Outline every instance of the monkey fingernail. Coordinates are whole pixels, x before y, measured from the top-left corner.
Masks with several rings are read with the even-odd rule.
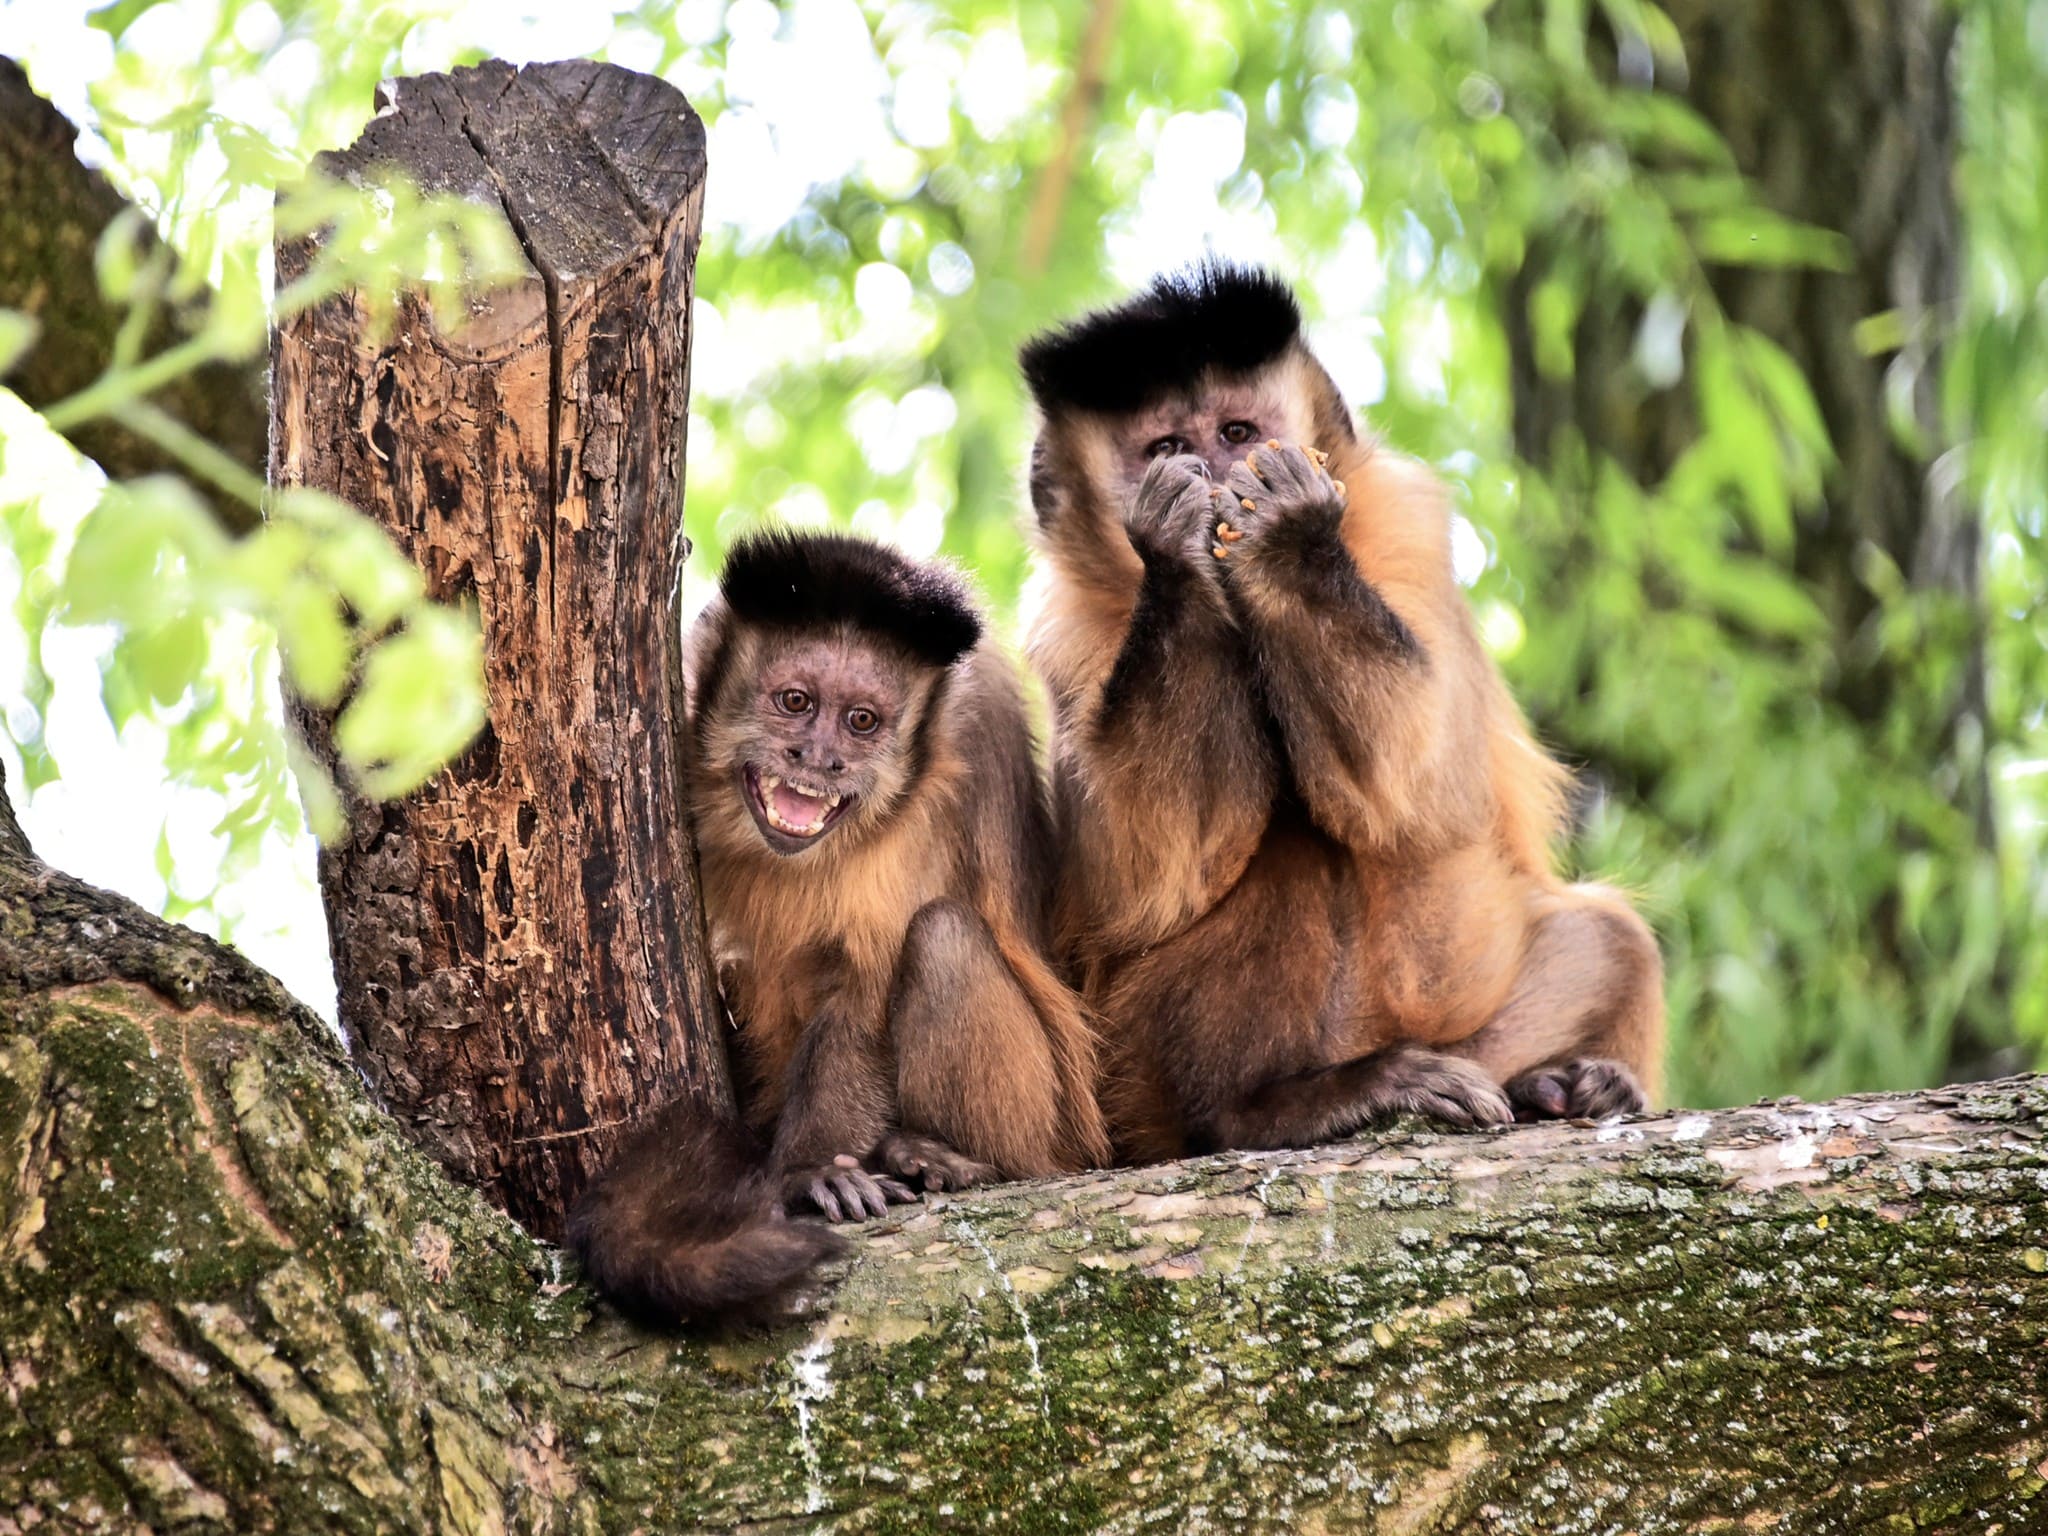
[[[1242,539],[1244,535],[1242,530],[1231,529],[1227,524],[1219,525],[1218,536],[1221,541],[1227,544],[1234,543]]]
[[[1278,451],[1281,447],[1281,443],[1276,439],[1268,439],[1265,445],[1269,450]]]
[[[1228,558],[1228,551],[1220,545],[1216,545],[1212,547],[1212,555],[1217,559],[1222,560]]]
[[[1248,498],[1241,498],[1241,506],[1247,510],[1256,510],[1255,502]]]

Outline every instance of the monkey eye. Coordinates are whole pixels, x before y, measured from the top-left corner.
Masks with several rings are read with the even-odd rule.
[[[1221,430],[1221,436],[1226,443],[1236,447],[1252,441],[1259,436],[1257,425],[1241,419],[1225,424]]]
[[[783,713],[791,715],[801,715],[807,713],[811,706],[811,698],[805,690],[798,688],[781,689],[774,697],[775,704]]]
[[[1155,459],[1169,455],[1191,451],[1190,446],[1184,439],[1176,435],[1168,435],[1155,440],[1146,447],[1147,458]]]
[[[848,711],[845,718],[847,725],[855,734],[865,736],[873,733],[880,724],[880,718],[875,711],[864,706],[856,706]]]

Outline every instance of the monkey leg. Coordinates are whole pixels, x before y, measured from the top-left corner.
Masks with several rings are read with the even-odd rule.
[[[1643,1110],[1658,1087],[1663,1017],[1661,957],[1650,929],[1616,892],[1597,886],[1573,886],[1536,920],[1509,998],[1489,1022],[1450,1049],[1482,1066],[1506,1091],[1522,1118],[1595,1117]]]
[[[898,1131],[886,1138],[876,1154],[882,1169],[932,1188],[957,1188],[998,1176],[1017,1178],[1047,1175],[1060,1170],[1061,1105],[1058,1075],[1044,1028],[980,916],[961,902],[940,899],[918,909],[907,932],[888,1009],[897,1071]]]
[[[857,1022],[860,1011],[838,1000],[809,1022],[789,1065],[783,1105],[776,1124],[772,1159],[781,1176],[783,1200],[790,1206],[812,1205],[831,1222],[883,1216],[889,1204],[914,1202],[917,1193],[894,1177],[873,1174],[861,1166],[860,1156],[875,1147],[891,1122],[890,1084],[886,1054],[873,1029]]]
[[[1388,1038],[1362,1021],[1358,980],[1347,937],[1361,914],[1347,854],[1290,809],[1277,814],[1256,857],[1230,895],[1200,922],[1128,965],[1109,988],[1101,1010],[1114,1025],[1104,1095],[1121,1149],[1139,1161],[1205,1150],[1306,1145],[1347,1134],[1387,1114],[1418,1112],[1460,1126],[1506,1123],[1513,1113],[1497,1082],[1469,1061],[1411,1044],[1368,1049]]]
[[[1487,1074],[1461,1058],[1426,1048],[1402,1044],[1329,1065],[1269,1079],[1218,1108],[1208,1122],[1216,1147],[1273,1148],[1311,1145],[1350,1134],[1373,1121],[1401,1113],[1419,1113],[1460,1128],[1504,1124],[1513,1118],[1508,1100]]]

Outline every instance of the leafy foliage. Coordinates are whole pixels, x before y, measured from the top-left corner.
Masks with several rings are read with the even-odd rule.
[[[1827,345],[1845,361],[1945,340],[1945,413],[1932,424],[1901,409],[1892,429],[1961,484],[1986,537],[1982,608],[1920,589],[1873,543],[1816,568],[1843,451],[1786,341],[1728,305],[1727,272],[1839,271],[1854,258],[1842,234],[1764,205],[1720,135],[1669,81],[1686,67],[1679,27],[1645,0],[1364,0],[1305,8],[1272,0],[882,3],[646,0],[596,30],[611,58],[676,80],[711,126],[711,221],[699,268],[688,501],[698,587],[734,534],[762,520],[837,521],[959,556],[1006,609],[1029,602],[1018,495],[1029,426],[1013,353],[1028,332],[1208,247],[1274,263],[1304,288],[1320,349],[1378,431],[1440,465],[1459,495],[1458,557],[1485,632],[1547,737],[1587,769],[1577,862],[1640,888],[1665,939],[1671,971],[1673,1096],[1698,1102],[1925,1082],[2012,1040],[2048,1056],[2048,888],[2041,879],[2048,646],[2042,494],[2048,338],[2038,277],[2048,241],[2041,0],[1967,0],[1958,7],[1965,281],[1943,338],[1904,336],[1898,312],[1872,314]],[[179,239],[181,282],[200,274],[232,318],[267,233],[251,201],[313,148],[351,137],[380,72],[446,65],[519,40],[382,5],[363,22],[338,0],[223,0],[204,46],[172,68],[146,42],[169,5],[129,0],[98,15],[119,46],[94,103],[117,163]],[[288,632],[291,661],[329,678],[374,631],[344,635],[245,585],[237,602]],[[306,590],[376,565],[310,553],[341,522],[312,518],[277,564]],[[1982,646],[1988,705],[1959,730],[1955,705]],[[180,592],[237,591],[229,571],[201,560]],[[42,564],[32,520],[8,515],[23,570]],[[1881,707],[1851,708],[1845,677],[1882,677]],[[367,279],[403,240],[379,237],[346,276]],[[374,757],[404,735],[366,722],[354,745]],[[277,113],[278,78],[302,81],[303,112]],[[372,670],[389,679],[414,670],[386,641]],[[32,637],[45,598],[16,602]]]
[[[273,833],[299,827],[302,800],[322,836],[339,832],[339,800],[323,766],[297,753],[280,719],[275,676],[281,638],[285,677],[302,698],[341,711],[335,734],[342,764],[366,794],[386,796],[414,787],[463,746],[482,724],[480,641],[474,618],[427,601],[420,575],[376,526],[333,499],[301,491],[268,497],[261,478],[185,428],[148,398],[162,383],[209,362],[248,362],[264,354],[270,322],[347,291],[377,314],[417,289],[454,321],[465,292],[515,269],[516,248],[498,212],[421,196],[399,181],[366,188],[323,184],[306,170],[319,128],[346,139],[361,119],[348,90],[306,116],[303,139],[281,144],[208,107],[207,82],[254,59],[230,13],[185,70],[165,70],[125,48],[94,92],[97,120],[131,189],[161,211],[159,241],[136,205],[107,227],[92,256],[101,299],[123,317],[112,365],[92,384],[34,418],[10,412],[0,433],[0,508],[19,574],[13,609],[27,639],[23,706],[7,718],[31,789],[61,772],[42,736],[50,691],[39,648],[48,624],[109,625],[115,638],[100,670],[103,701],[117,729],[147,718],[164,732],[166,770],[173,783],[221,796],[222,883],[249,869]],[[76,526],[58,508],[79,493],[83,473],[42,439],[108,415],[153,441],[194,478],[267,514],[263,526],[240,540],[229,539],[187,482],[171,475],[106,485]],[[281,233],[323,233],[312,267],[285,289],[267,293],[273,192],[281,181],[296,187],[274,224]],[[371,84],[395,37],[335,59],[335,87]],[[38,342],[32,317],[0,310],[0,372]],[[158,849],[172,916],[203,911],[211,893],[181,893],[165,838]],[[162,351],[144,349],[158,314],[177,313],[182,334]],[[141,21],[146,6],[103,10],[95,20],[113,31]],[[360,44],[316,10],[316,35]],[[10,459],[38,464],[37,472],[7,474]],[[291,45],[280,30],[270,56]]]

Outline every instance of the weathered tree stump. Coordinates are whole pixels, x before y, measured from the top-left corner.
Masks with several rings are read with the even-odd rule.
[[[394,804],[353,804],[349,834],[320,858],[345,1034],[384,1103],[443,1166],[546,1236],[632,1116],[682,1093],[717,1111],[731,1103],[679,775],[677,590],[691,297],[705,164],[701,122],[673,87],[614,67],[578,62],[519,69],[497,64],[399,82],[355,146],[320,159],[323,174],[351,179],[393,166],[426,189],[502,204],[530,265],[525,279],[479,303],[461,331],[443,335],[424,303],[406,305],[394,330],[374,335],[363,308],[345,297],[291,320],[273,341],[272,479],[336,493],[379,519],[426,573],[432,596],[476,602],[485,634],[489,725],[471,751],[424,788]],[[309,245],[279,246],[280,282],[305,269]]]

